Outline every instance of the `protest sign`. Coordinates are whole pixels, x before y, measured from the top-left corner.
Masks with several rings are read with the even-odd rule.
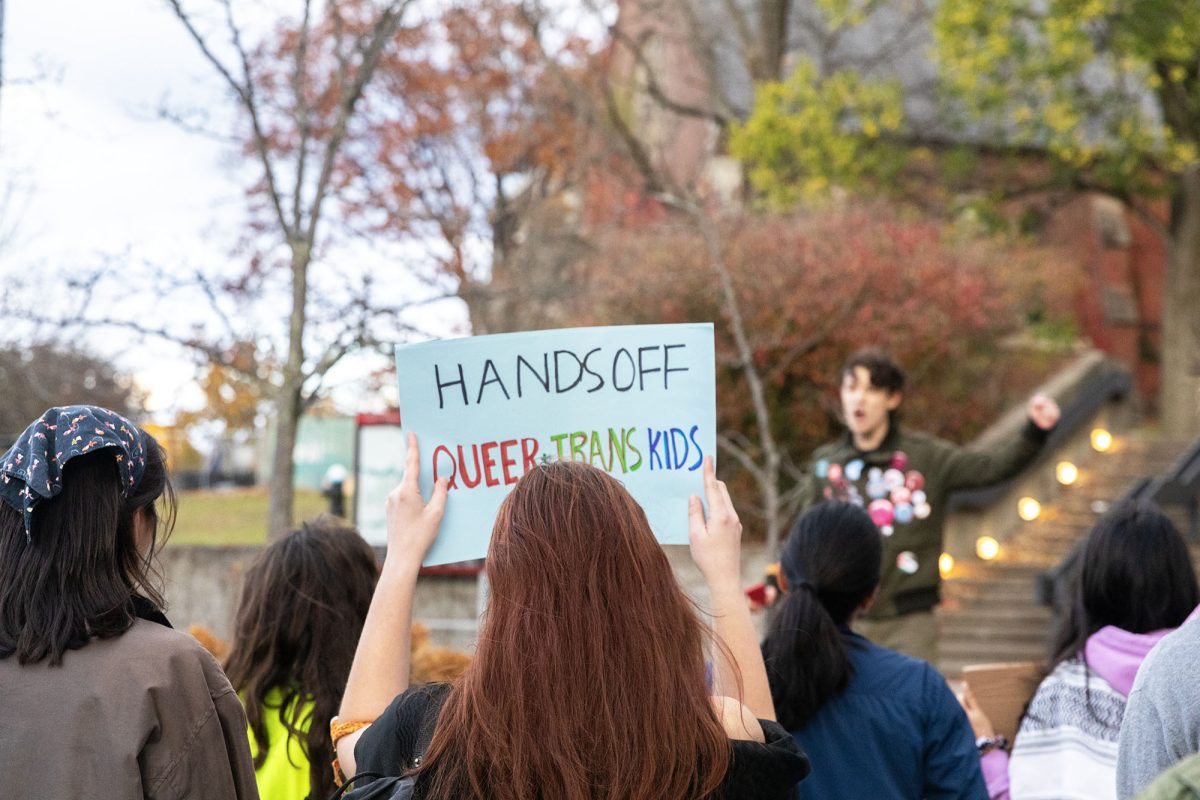
[[[644,509],[660,543],[687,543],[687,496],[702,493],[701,467],[704,456],[715,455],[715,381],[712,325],[707,323],[566,329],[485,336],[399,346],[396,351],[402,425],[417,434],[421,453],[420,490],[428,498],[434,479],[446,477],[451,489],[440,536],[424,562],[429,565],[484,557],[499,503],[521,475],[548,460],[586,461],[621,480]]]

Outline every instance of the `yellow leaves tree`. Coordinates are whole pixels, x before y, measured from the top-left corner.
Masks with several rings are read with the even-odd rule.
[[[1173,435],[1200,435],[1200,232],[1200,0],[957,0],[940,5],[933,18],[936,56],[948,100],[965,125],[989,141],[1046,151],[1076,186],[1112,193],[1137,209],[1141,198],[1165,192],[1172,197],[1170,224],[1158,227],[1171,253],[1164,307],[1162,412],[1164,425]]]
[[[852,190],[861,188],[865,180],[891,175],[903,165],[904,151],[882,137],[898,132],[903,121],[902,90],[895,80],[870,80],[855,71],[843,70],[823,77],[811,60],[802,60],[787,80],[759,85],[753,111],[746,123],[732,127],[729,145],[730,152],[747,164],[750,183],[773,205],[786,207],[802,201],[813,201],[834,186]]]

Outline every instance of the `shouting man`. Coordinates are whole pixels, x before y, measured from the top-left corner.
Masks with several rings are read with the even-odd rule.
[[[933,610],[938,603],[940,587],[939,558],[942,551],[946,499],[952,491],[996,483],[1013,476],[1035,459],[1061,414],[1056,402],[1040,394],[1028,401],[1028,421],[1020,433],[989,450],[962,448],[929,435],[902,429],[896,420],[905,390],[905,373],[885,352],[868,348],[853,355],[843,367],[840,395],[847,435],[817,449],[813,454],[803,508],[828,499],[845,500],[865,507],[883,536],[882,580],[877,600],[855,625],[862,634],[878,644],[936,663],[938,636]]]

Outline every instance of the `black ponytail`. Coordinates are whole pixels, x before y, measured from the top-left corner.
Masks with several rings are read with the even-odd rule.
[[[879,530],[862,508],[843,502],[827,502],[814,507],[795,522],[782,550],[781,567],[788,589],[779,605],[762,648],[772,695],[779,721],[791,731],[803,727],[828,700],[846,688],[854,672],[841,628],[879,583],[882,554]]]

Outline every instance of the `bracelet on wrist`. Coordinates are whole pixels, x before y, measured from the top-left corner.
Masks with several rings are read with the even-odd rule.
[[[1005,736],[1001,735],[995,735],[986,737],[978,737],[975,743],[979,756],[981,757],[995,750],[1008,750],[1009,744]]]

